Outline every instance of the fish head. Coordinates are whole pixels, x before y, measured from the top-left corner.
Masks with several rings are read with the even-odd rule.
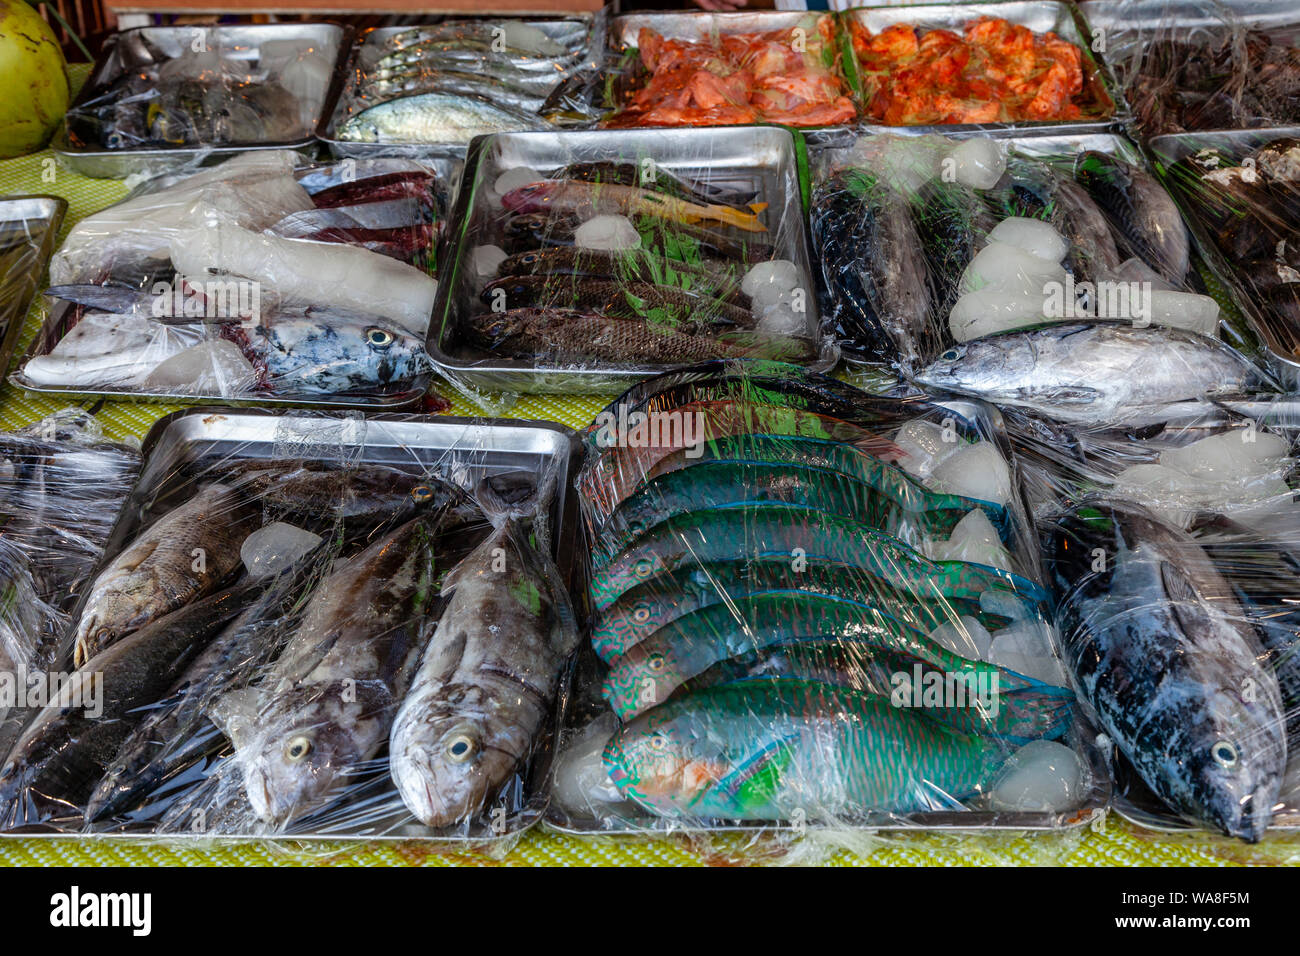
[[[965,364],[968,348],[965,344],[957,344],[945,351],[915,376],[916,382],[929,387],[952,390],[961,388],[966,379]]]
[[[247,752],[240,756],[246,792],[259,819],[281,827],[326,803],[369,758],[382,735],[390,702],[371,700],[367,683],[338,682],[325,685],[306,685],[279,696],[270,712],[258,714]]]
[[[395,731],[389,757],[391,774],[408,808],[422,823],[436,828],[464,823],[480,812],[529,752],[533,735],[518,723],[518,711],[512,711],[511,702],[497,698],[481,686],[459,686],[456,701],[439,701],[418,724],[418,732],[408,735],[400,727]]]
[[[372,390],[383,387],[408,385],[428,367],[425,352],[413,335],[381,319],[333,310],[313,308],[302,316],[278,316],[257,326],[255,333],[255,354],[266,363],[268,386],[277,393],[340,393]]]
[[[653,639],[634,645],[613,663],[602,687],[602,694],[619,716],[626,719],[662,702],[686,680],[702,672],[715,661],[716,650],[708,640],[689,641],[671,624]]]
[[[698,815],[708,803],[708,796],[731,772],[731,764],[717,739],[702,730],[688,714],[682,714],[670,703],[642,715],[619,730],[608,742],[603,753],[603,762],[609,777],[624,797],[647,809],[667,816]]]
[[[149,581],[134,575],[124,580],[112,579],[119,586],[99,588],[88,600],[78,623],[75,641],[75,665],[80,667],[98,653],[147,622],[151,614],[152,605],[149,599]]]
[[[552,182],[536,182],[510,191],[502,196],[502,202],[506,209],[519,213],[535,213],[545,211],[549,206],[557,184]]]
[[[507,222],[505,228],[505,234],[509,237],[516,239],[535,239],[540,236],[546,235],[553,227],[550,216],[545,213],[533,212],[512,216]]]

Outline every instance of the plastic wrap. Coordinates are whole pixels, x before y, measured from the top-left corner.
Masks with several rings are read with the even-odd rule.
[[[1266,346],[1273,369],[1292,390],[1300,379],[1300,279],[1295,212],[1300,194],[1300,140],[1281,131],[1242,131],[1226,133],[1193,133],[1159,137],[1150,142],[1167,185],[1182,204],[1206,257],[1233,294],[1234,300]]]
[[[592,653],[581,664],[548,824],[578,832],[715,829],[754,826],[850,832],[862,827],[1063,827],[1086,821],[1106,797],[1053,644],[1033,536],[1021,503],[1016,466],[991,409],[978,403],[876,397],[796,366],[727,360],[671,372],[635,386],[599,414],[586,433],[587,456],[577,485],[591,549]]]
[[[983,10],[964,5],[940,4],[875,6],[842,13],[848,74],[860,98],[864,122],[890,126],[1040,126],[1044,124],[1101,130],[1117,111],[1104,74],[1076,23],[1069,3],[1026,1],[1001,3]]]
[[[1148,137],[1181,132],[1284,126],[1300,123],[1300,88],[1297,84],[1300,56],[1294,41],[1300,32],[1300,15],[1292,5],[1264,0],[1094,0],[1084,10],[1099,49],[1117,79],[1141,132]]]
[[[375,148],[427,145],[464,147],[475,136],[504,131],[542,129],[573,122],[586,123],[591,117],[574,111],[563,88],[576,75],[596,69],[591,55],[603,41],[603,17],[577,16],[549,19],[532,18],[450,19],[434,23],[374,28],[361,35],[345,70],[346,81],[325,136],[337,155],[355,155]]]
[[[55,196],[17,196],[0,199],[0,368],[7,368],[13,351],[17,344],[26,314],[37,293],[67,207],[66,202]]]
[[[820,268],[821,312],[847,354],[878,379],[897,375],[928,388],[983,398],[1001,406],[1027,408],[1066,422],[1143,424],[1162,421],[1172,406],[1248,395],[1274,386],[1267,372],[1242,351],[1255,343],[1221,320],[1218,301],[1204,293],[1180,209],[1125,141],[1111,135],[955,139],[929,136],[866,136],[850,148],[822,151],[809,219]]]
[[[326,24],[264,24],[258,25],[147,27],[124,31],[112,38],[86,86],[70,109],[55,147],[64,161],[85,175],[118,177],[179,162],[202,151],[235,152],[256,147],[308,147],[326,107],[336,64],[347,35],[342,27]]]
[[[460,224],[442,286],[428,350],[445,378],[484,401],[481,391],[586,393],[620,386],[671,366],[714,357],[752,356],[793,361],[823,369],[835,364],[836,352],[822,337],[812,290],[795,144],[789,131],[772,127],[726,130],[583,131],[503,134],[476,142],[467,161],[466,186],[460,191],[455,219]]]
[[[613,66],[604,71],[603,103],[613,111],[601,123],[610,127],[720,126],[768,123],[809,128],[844,126],[855,121],[857,113],[840,69],[836,19],[830,14],[761,11],[731,13],[662,13],[634,14],[615,18],[611,32]]]
[[[430,375],[422,344],[436,294],[437,248],[446,201],[448,166],[400,158],[349,160],[326,166],[297,167],[297,156],[286,151],[257,151],[170,181],[154,181],[122,202],[82,219],[51,260],[49,298],[56,304],[14,380],[25,388],[85,395],[392,405],[413,402],[425,389]]]
[[[458,419],[330,417],[202,410],[168,416],[146,439],[144,466],[102,560],[72,611],[47,671],[53,700],[30,706],[0,774],[5,829],[61,833],[489,839],[516,834],[536,820],[545,805],[553,728],[578,634],[567,578],[553,556],[574,553],[570,471],[577,466],[577,440],[557,426]]]

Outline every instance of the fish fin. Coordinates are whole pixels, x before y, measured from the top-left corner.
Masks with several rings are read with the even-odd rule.
[[[1054,388],[1037,393],[1032,397],[1043,399],[1060,404],[1090,404],[1098,399],[1098,390],[1082,386]]]
[[[1170,609],[1185,634],[1200,633],[1206,626],[1207,613],[1200,595],[1187,577],[1184,571],[1168,561],[1162,562],[1160,570],[1161,578]]]
[[[773,741],[720,781],[716,789],[741,806],[748,806],[769,801],[778,790],[783,774],[792,759],[788,744],[792,738],[781,738]]]
[[[727,225],[732,226],[743,231],[755,233],[768,231],[766,227],[759,221],[756,213],[748,213],[720,204],[712,204],[704,207],[707,212],[707,216]]]
[[[489,519],[498,525],[508,518],[526,519],[535,515],[538,509],[540,492],[536,476],[521,470],[483,477],[475,488],[475,496]]]
[[[753,202],[748,204],[747,203],[749,209],[756,215],[760,214],[768,208],[769,208],[770,203],[766,202]]]
[[[225,735],[237,750],[249,739],[260,705],[260,691],[253,687],[245,687],[225,693],[213,702],[207,712],[208,717]]]

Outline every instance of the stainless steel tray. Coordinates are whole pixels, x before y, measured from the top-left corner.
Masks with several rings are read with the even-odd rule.
[[[336,68],[338,74],[334,84],[335,96],[322,113],[317,135],[336,157],[359,157],[371,155],[403,155],[415,157],[443,156],[463,159],[468,148],[466,144],[428,143],[361,143],[337,139],[337,130],[353,113],[361,72],[373,66],[376,47],[390,36],[413,29],[414,23],[400,26],[379,27],[369,30],[358,36],[345,56],[339,57]],[[594,42],[598,41],[597,19],[593,14],[567,13],[561,16],[549,17],[492,16],[492,20],[517,19],[552,36],[575,23],[584,24],[588,27],[588,57],[594,55]],[[431,23],[462,18],[454,15],[431,17],[426,22]],[[548,129],[548,124],[539,117],[536,125],[539,130]],[[557,85],[563,77],[557,74]]]
[[[553,556],[583,618],[585,592],[576,558],[581,531],[572,485],[584,452],[575,432],[555,423],[385,414],[366,416],[304,412],[289,413],[209,407],[183,410],[158,419],[142,441],[143,467],[115,523],[96,573],[125,547],[144,524],[155,516],[160,502],[174,501],[194,487],[196,466],[277,457],[310,458],[381,464],[417,473],[432,469],[470,491],[484,475],[523,470],[538,473],[551,468],[559,476],[548,517]],[[494,827],[485,820],[476,821],[464,832],[441,831],[415,823],[388,780],[367,801],[392,799],[393,808],[364,830],[317,832],[291,827],[283,834],[195,833],[154,834],[147,829],[107,830],[86,835],[95,838],[320,840],[427,840],[455,845],[488,842],[521,833],[538,821],[547,806],[555,730],[567,697],[567,677],[554,712],[535,749],[526,774],[529,788],[517,808]],[[0,836],[68,836],[68,832],[30,826]],[[73,628],[86,598],[84,594],[70,613]],[[71,628],[65,639],[71,645]]]
[[[1161,179],[1182,210],[1200,256],[1223,285],[1250,328],[1260,341],[1264,360],[1286,388],[1291,391],[1300,390],[1300,358],[1289,356],[1277,336],[1276,324],[1256,302],[1248,283],[1235,264],[1218,247],[1205,228],[1194,206],[1194,200],[1168,184],[1163,167],[1205,148],[1218,148],[1231,155],[1239,157],[1271,141],[1288,136],[1300,136],[1300,126],[1258,130],[1212,131],[1164,135],[1151,139],[1147,145]],[[1300,328],[1295,333],[1300,340]]]
[[[502,171],[523,165],[545,174],[577,161],[653,160],[664,170],[690,178],[707,174],[712,183],[758,185],[769,204],[766,215],[775,235],[777,256],[794,261],[811,281],[810,258],[794,140],[789,130],[776,127],[720,127],[705,129],[654,129],[508,133],[475,139],[471,147],[452,223],[459,223],[441,279],[426,350],[443,376],[489,391],[566,394],[617,391],[637,380],[656,374],[670,366],[612,367],[591,366],[580,368],[539,366],[523,361],[493,357],[459,341],[459,322],[477,303],[467,258],[475,245],[500,241],[501,213],[491,208],[486,188]],[[809,295],[809,332],[816,337],[819,320]],[[813,367],[822,372],[836,364],[829,356]]]
[[[1103,815],[1111,799],[1111,782],[1105,756],[1096,744],[1096,734],[1077,710],[1075,722],[1062,740],[1081,758],[1087,790],[1078,807],[1064,813],[975,810],[907,814],[883,814],[848,827],[843,822],[828,826],[813,823],[713,821],[717,824],[661,818],[640,810],[625,818],[578,817],[552,803],[542,821],[546,829],[574,835],[599,834],[695,833],[820,830],[989,832],[994,831],[1056,831],[1083,827]],[[951,411],[955,416],[974,425],[981,435],[991,437],[1011,469],[1015,493],[1008,505],[1018,546],[1014,553],[1024,572],[1036,581],[1043,580],[1042,564],[1018,467],[1000,410],[984,402],[958,398],[933,399],[916,394],[912,398],[932,409]],[[580,729],[598,713],[609,711],[600,699],[593,700],[578,678],[575,682],[570,706],[566,712],[565,735]],[[585,643],[577,673],[592,680],[604,668]]]
[[[1088,119],[1057,121],[977,124],[925,125],[911,128],[926,132],[945,133],[961,130],[984,132],[1007,128],[1023,133],[1035,131],[1084,133],[1110,131],[1127,118],[1128,111],[1117,85],[1105,66],[1092,55],[1090,41],[1084,31],[1075,6],[1068,0],[1005,0],[972,4],[909,4],[858,7],[840,14],[845,71],[858,96],[862,128],[886,131],[900,128],[876,123],[866,116],[848,25],[851,20],[875,32],[897,24],[910,24],[923,30],[938,29],[960,30],[963,25],[979,16],[996,16],[1039,33],[1050,31],[1081,49],[1086,87],[1102,107],[1102,115]]]
[[[1239,25],[1266,33],[1274,40],[1293,46],[1300,45],[1300,9],[1295,4],[1273,0],[1090,0],[1080,8],[1091,32],[1104,47],[1101,57],[1118,83],[1126,82],[1123,64],[1159,35],[1190,41],[1220,39],[1233,29],[1225,21],[1226,14]],[[1227,132],[1231,131],[1206,129],[1194,132]],[[1136,116],[1129,116],[1129,122],[1136,124]]]
[[[803,21],[814,22],[819,15],[827,15],[827,11],[811,10],[744,10],[733,12],[673,11],[633,13],[614,17],[609,33],[609,67],[615,67],[636,49],[639,31],[644,27],[656,31],[664,37],[698,42],[722,35],[767,32],[794,28]],[[803,131],[835,131],[849,129],[847,125],[799,127]],[[836,74],[848,82],[842,63]],[[616,104],[604,103],[612,108]],[[722,130],[727,127],[710,127]]]
[[[55,133],[51,145],[60,162],[83,176],[120,179],[136,173],[155,175],[184,164],[200,162],[209,158],[258,149],[289,149],[308,152],[315,144],[315,126],[333,96],[331,87],[339,81],[335,66],[350,33],[341,26],[323,23],[288,23],[209,26],[143,27],[114,35],[106,45],[88,80],[70,109],[74,110],[105,95],[111,83],[138,66],[128,49],[130,37],[139,36],[171,58],[186,56],[197,41],[207,48],[228,51],[234,59],[257,59],[264,43],[293,43],[322,64],[331,79],[310,104],[317,121],[306,125],[301,136],[290,141],[119,149],[76,145],[70,141],[66,119]]]
[[[30,195],[0,198],[0,254],[16,246],[26,246],[31,254],[24,254],[16,265],[0,275],[0,369],[7,369],[22,332],[25,316],[40,286],[67,208],[67,201],[56,196]]]

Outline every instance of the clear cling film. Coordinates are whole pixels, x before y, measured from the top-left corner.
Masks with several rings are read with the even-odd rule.
[[[804,225],[796,144],[789,131],[775,128],[507,133],[475,141],[454,217],[459,223],[442,279],[428,350],[443,377],[481,402],[491,393],[564,392],[612,389],[674,365],[721,357],[763,357],[824,369],[835,364],[836,350],[821,334]]]
[[[292,151],[247,151],[216,165],[150,181],[125,200],[78,221],[50,261],[49,314],[13,380],[24,388],[83,396],[396,405],[413,403],[427,387],[430,369],[422,346],[437,290],[438,251],[454,168],[445,162],[392,158],[346,159],[334,164],[303,166]]]
[[[80,592],[39,675],[10,719],[17,727],[0,773],[4,828],[9,832],[114,835],[424,838],[438,840],[493,840],[515,836],[538,819],[547,799],[552,739],[578,634],[567,556],[574,552],[573,496],[566,490],[579,454],[575,439],[558,426],[478,420],[196,411],[169,416],[146,438],[143,466],[100,561]]]
[[[42,277],[53,249],[67,209],[67,201],[52,195],[9,196],[0,200],[0,365],[7,367],[18,342],[27,311],[41,289]]]
[[[1084,823],[1105,800],[1105,782],[1057,653],[1034,538],[1022,501],[1016,464],[993,411],[979,403],[875,396],[791,365],[727,359],[670,372],[632,387],[598,415],[586,432],[587,456],[576,483],[590,547],[591,640],[580,661],[547,824],[571,832],[702,832],[760,826],[852,833],[868,828],[1021,826],[1053,829]]]

